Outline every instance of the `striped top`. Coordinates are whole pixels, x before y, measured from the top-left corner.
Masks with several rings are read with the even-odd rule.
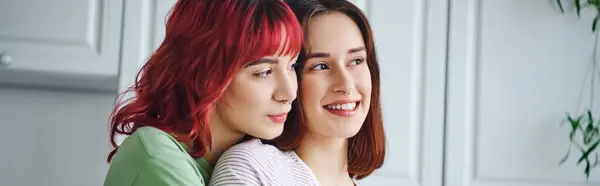
[[[311,170],[299,157],[294,151],[282,152],[272,145],[264,144],[258,139],[252,139],[239,144],[227,150],[219,159],[214,169],[210,182],[210,186],[236,185],[263,186],[319,186],[320,184]]]
[[[309,167],[292,151],[286,152],[282,152],[272,145],[264,144],[258,139],[253,139],[239,144],[227,150],[219,159],[214,169],[211,180],[210,186],[236,185],[277,186],[318,186],[319,184]]]

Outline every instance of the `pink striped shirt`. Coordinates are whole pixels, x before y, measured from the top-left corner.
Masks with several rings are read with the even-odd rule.
[[[251,140],[241,143],[229,149],[221,156],[216,165],[210,181],[210,186],[238,185],[259,186],[319,186],[320,184],[311,170],[299,157],[294,151],[282,152],[272,145],[264,144],[258,139],[251,139]],[[356,186],[359,184],[353,179]]]
[[[247,185],[266,186],[270,185],[283,186],[318,186],[319,184],[309,167],[292,151],[288,152],[282,152],[275,147],[267,144],[263,144],[259,139],[252,139],[232,147],[221,156],[216,165],[210,182],[210,186],[236,185]]]

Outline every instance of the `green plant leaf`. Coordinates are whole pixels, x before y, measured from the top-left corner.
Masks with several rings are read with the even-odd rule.
[[[561,13],[564,13],[565,12],[562,4],[561,0],[556,0],[558,6]]]
[[[588,4],[590,4],[596,6],[600,5],[600,1],[596,0],[588,0]]]
[[[594,119],[591,110],[586,110],[585,114],[579,115],[575,117],[568,113],[566,114],[566,118],[562,123],[570,123],[571,129],[569,136],[570,141],[568,150],[563,158],[559,161],[559,165],[563,164],[568,160],[571,151],[574,145],[582,153],[578,160],[576,164],[580,165],[585,162],[584,168],[585,166],[584,174],[586,175],[586,179],[589,179],[589,175],[592,169],[593,169],[600,165],[600,159],[597,150],[600,145],[600,127],[597,127],[600,125],[600,121]],[[580,144],[574,139],[578,134],[579,131],[583,139],[584,144]]]
[[[594,125],[594,120],[592,115],[591,110],[588,110],[586,114],[587,116],[587,120],[583,136],[584,144],[584,145],[588,146],[593,143],[597,141],[598,140],[594,140],[597,138],[596,129],[596,128]]]
[[[575,0],[575,3],[574,3],[576,10],[578,18],[579,16],[580,18],[581,7],[582,9],[580,0]]]
[[[586,129],[583,135],[583,139],[584,143],[585,146],[589,146],[589,144],[593,143],[593,136],[591,134],[589,124],[587,128],[586,126]]]
[[[586,157],[586,166],[585,171],[586,179],[589,179],[590,167],[590,163],[588,159]]]
[[[563,158],[559,161],[559,165],[563,164],[568,158],[570,154],[572,145],[570,143],[567,151],[567,152]]]
[[[569,115],[567,115],[567,119],[570,124],[571,128],[570,136],[571,142],[575,136],[576,133],[579,128],[580,130],[580,125],[582,118],[582,116],[580,116],[576,119],[574,119]]]
[[[564,157],[559,161],[559,165],[564,163],[569,159],[572,148],[576,148],[581,154],[577,161],[577,165],[584,163],[586,179],[589,179],[591,170],[599,166],[600,166],[600,156],[599,158],[600,151],[598,146],[600,146],[600,118],[596,119],[593,117],[591,109],[587,109],[583,114],[577,113],[577,115],[566,114],[565,120],[561,121],[561,126],[568,122],[570,126],[569,137],[569,147]],[[592,8],[597,11],[592,23],[592,32],[595,33],[598,31],[600,16],[600,0],[586,0],[584,1],[578,0],[567,1],[571,4],[571,2],[579,19],[581,16],[581,12],[586,8]],[[556,1],[561,13],[565,13],[565,8],[562,0],[556,0]],[[581,138],[577,137],[581,134]]]
[[[592,26],[592,32],[595,32],[597,27],[597,23],[599,18],[600,17],[596,16],[593,21]]]
[[[584,151],[582,155],[578,161],[578,164],[582,162],[583,160],[587,160],[587,158],[597,147],[600,143],[600,140],[596,140],[594,144],[590,146],[590,148]]]

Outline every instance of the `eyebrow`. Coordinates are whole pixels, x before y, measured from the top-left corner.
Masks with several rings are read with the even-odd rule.
[[[307,60],[313,58],[323,58],[328,57],[331,55],[328,53],[311,53],[307,55]],[[365,49],[365,47],[358,47],[350,49],[346,52],[349,54],[358,52],[366,50]]]
[[[258,65],[266,63],[271,64],[276,64],[279,62],[275,59],[267,58],[262,58],[264,59],[259,59],[261,60],[251,62],[245,66],[243,67],[246,68],[252,66]]]
[[[365,50],[365,47],[356,47],[358,48],[355,48],[348,50],[347,54],[348,53],[349,54],[359,52]]]

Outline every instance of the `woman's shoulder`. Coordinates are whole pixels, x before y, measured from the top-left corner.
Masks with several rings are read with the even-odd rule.
[[[308,183],[303,185],[316,185],[316,181],[310,179],[311,171],[307,168],[302,165],[304,165],[293,151],[281,151],[274,146],[262,143],[260,139],[252,139],[236,145],[227,150],[219,159],[215,167],[211,180],[211,186],[216,186],[233,184],[252,185],[284,185],[287,183]]]
[[[284,158],[283,153],[278,150],[273,146],[267,144],[263,144],[260,139],[250,139],[250,140],[240,143],[226,150],[219,158],[215,166],[210,185],[215,186],[234,184],[246,185],[250,184],[259,185],[265,180],[265,175],[271,174],[272,169],[266,169],[262,166],[280,161]]]
[[[298,161],[293,151],[281,151],[274,146],[269,144],[265,144],[259,139],[252,139],[238,144],[225,151],[220,157],[215,167],[215,171],[219,169],[226,169],[232,166],[239,168],[242,167],[246,167],[246,169],[258,169],[269,170],[274,167],[291,166]]]
[[[276,147],[269,144],[265,144],[259,139],[254,138],[238,144],[230,148],[224,152],[220,158],[220,160],[223,159],[232,158],[249,160],[264,159],[265,157],[276,158],[285,158],[289,152],[283,152],[276,148]]]
[[[173,155],[177,154],[186,157],[188,154],[184,146],[179,142],[175,138],[169,134],[159,129],[152,127],[140,127],[131,135],[126,138],[121,145],[116,153],[120,153],[120,151],[128,151],[128,152],[132,149],[138,149],[138,153],[142,153],[150,158],[154,158],[158,156],[163,156],[167,154]]]
[[[129,186],[134,185],[178,185],[182,183],[187,183],[184,185],[204,185],[206,179],[210,178],[207,173],[205,176],[202,168],[196,162],[174,138],[161,130],[151,127],[141,127],[125,139],[113,157],[107,174],[105,180],[105,185],[125,185]],[[177,178],[172,176],[177,174]]]

